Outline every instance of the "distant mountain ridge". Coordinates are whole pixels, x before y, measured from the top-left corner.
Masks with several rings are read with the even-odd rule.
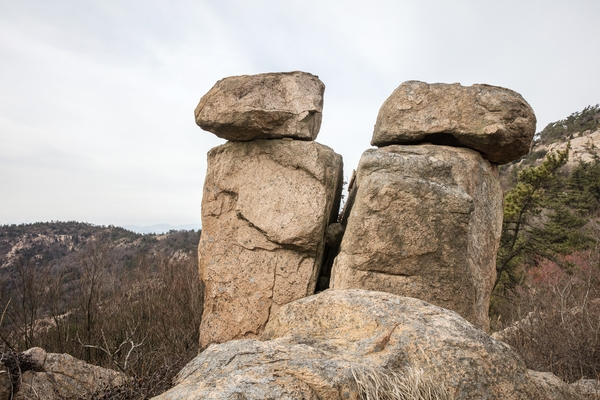
[[[134,378],[148,370],[161,372],[148,374],[149,383],[139,383],[150,393],[162,385],[169,387],[171,379],[181,365],[197,354],[200,319],[202,314],[203,288],[198,275],[197,250],[200,232],[187,230],[174,231],[164,234],[140,234],[116,226],[101,226],[73,221],[67,222],[52,221],[15,225],[0,225],[0,304],[3,310],[0,327],[1,350],[3,358],[9,348],[14,354],[34,347],[42,347],[50,353],[65,353],[91,364],[127,371]],[[119,395],[105,397],[124,399],[119,388]],[[76,393],[73,398],[82,398]]]
[[[200,233],[196,230],[172,229],[165,234],[156,234],[152,233],[142,234],[116,226],[98,226],[92,224],[72,221],[66,222],[53,221],[29,224],[11,225],[0,225],[0,269],[12,267],[20,260],[35,260],[36,264],[55,265],[72,264],[77,253],[95,242],[108,242],[113,248],[118,264],[125,265],[130,264],[139,254],[148,254],[152,255],[161,254],[172,258],[177,252],[190,254],[196,251]]]
[[[192,230],[197,231],[201,229],[201,223],[195,223],[193,224],[176,225],[166,224],[156,224],[148,226],[130,225],[121,225],[122,228],[138,233],[143,234],[162,234],[167,233],[171,231],[180,231],[185,230],[187,231]]]

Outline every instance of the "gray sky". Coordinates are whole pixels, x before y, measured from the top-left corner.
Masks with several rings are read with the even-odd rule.
[[[0,0],[0,224],[56,220],[75,220],[107,225],[187,224],[200,222],[200,204],[208,149],[225,142],[195,126],[193,111],[199,100],[218,79],[233,75],[299,70],[317,74],[326,85],[323,123],[317,140],[343,155],[347,177],[369,145],[379,106],[400,83],[409,80],[468,84],[486,83],[516,90],[530,103],[538,116],[538,132],[548,123],[600,102],[600,2],[595,0],[491,1],[481,0],[259,1],[55,0]]]

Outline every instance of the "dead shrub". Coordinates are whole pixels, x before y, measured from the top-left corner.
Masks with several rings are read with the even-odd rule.
[[[66,353],[92,364],[121,371],[132,378],[124,387],[109,389],[106,399],[139,400],[155,396],[170,388],[172,379],[179,370],[198,353],[199,329],[203,306],[203,287],[198,275],[197,258],[195,253],[171,257],[160,254],[140,255],[127,273],[118,272],[110,262],[112,248],[100,245],[93,248],[96,252],[81,253],[80,264],[92,266],[77,271],[81,278],[89,271],[92,279],[78,279],[82,286],[82,290],[70,290],[68,285],[73,285],[73,276],[66,274],[63,278],[51,281],[40,275],[32,274],[32,284],[27,286],[37,290],[29,290],[24,298],[41,298],[54,303],[49,305],[51,312],[50,318],[40,314],[36,319],[25,313],[30,309],[22,306],[32,302],[20,301],[12,308],[14,302],[6,305],[7,320],[0,331],[0,337],[14,353],[6,353],[2,360],[12,372],[13,364],[22,369],[23,362],[15,363],[11,355],[35,346],[44,348],[48,353]],[[49,321],[42,329],[32,329],[43,316]],[[29,316],[27,320],[18,318],[21,314]]]
[[[515,348],[522,356],[530,369],[551,372],[568,382],[573,382],[583,378],[599,379],[600,375],[600,270],[596,256],[590,252],[578,252],[566,257],[562,261],[563,268],[559,268],[557,264],[548,260],[541,260],[537,266],[527,271],[527,280],[513,292],[512,305],[513,319],[516,323],[501,333],[505,341]]]

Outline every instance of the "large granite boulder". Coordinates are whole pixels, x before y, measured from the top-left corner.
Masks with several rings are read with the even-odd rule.
[[[77,359],[68,354],[46,353],[42,348],[33,348],[24,352],[37,367],[33,370],[29,370],[21,374],[20,389],[14,398],[19,399],[70,400],[78,400],[95,399],[101,397],[105,391],[124,385],[128,378],[123,373],[93,365]]]
[[[418,298],[455,311],[475,325],[484,330],[489,328],[488,312],[490,295],[496,276],[495,259],[501,232],[503,214],[502,205],[503,198],[496,166],[483,159],[479,153],[468,149],[425,144],[409,146],[391,145],[383,148],[367,150],[360,159],[356,182],[357,190],[339,253],[335,260],[332,270],[330,287],[336,289],[358,288],[381,291]]]
[[[249,142],[230,142],[209,151],[207,172],[202,203],[202,217],[203,227],[199,248],[199,261],[200,275],[205,285],[204,312],[200,329],[201,347],[234,339],[256,337],[279,307],[291,301],[314,293],[325,245],[325,234],[328,224],[336,219],[339,206],[342,182],[342,158],[329,148],[314,141],[280,140],[260,140]]]
[[[409,81],[400,85],[383,104],[378,115],[371,144],[379,147],[391,144],[425,142],[471,148],[478,151],[489,161],[499,164],[508,163],[528,153],[535,132],[536,118],[530,105],[516,92],[500,87],[480,84],[464,87],[459,84],[429,84],[417,81]]]
[[[190,399],[353,399],[366,398],[365,383],[370,389],[372,398],[527,400],[531,399],[568,400],[581,399],[568,385],[552,375],[528,371],[521,359],[510,346],[495,340],[453,312],[416,299],[396,296],[388,293],[360,290],[328,291],[284,305],[267,326],[260,340],[238,340],[211,346],[189,363],[177,376],[174,388],[155,398],[159,400]],[[369,383],[374,376],[381,383],[394,376],[407,379],[416,390],[396,388],[406,397],[386,397],[381,388]],[[418,391],[430,391],[430,396],[418,395]]]
[[[322,117],[324,85],[316,76],[308,73],[296,71],[287,73],[271,73],[228,77],[218,81],[208,93],[202,97],[195,111],[196,122],[203,129],[209,131],[222,138],[233,141],[247,141],[257,139],[267,139],[288,137],[305,140],[315,140],[319,131]]]

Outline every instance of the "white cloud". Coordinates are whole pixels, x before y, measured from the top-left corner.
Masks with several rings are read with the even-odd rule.
[[[149,225],[157,222],[179,224],[198,221],[207,150],[223,141],[195,127],[192,112],[200,97],[219,79],[232,75],[277,71],[304,70],[319,75],[326,85],[323,125],[318,140],[344,155],[346,175],[357,166],[360,154],[368,147],[378,109],[387,96],[403,81],[414,79],[433,82],[489,83],[517,90],[530,102],[538,114],[539,127],[599,101],[600,79],[597,74],[600,61],[596,43],[600,30],[596,20],[600,3],[585,1],[527,1],[482,2],[473,0],[375,1],[199,1],[119,0],[91,1],[59,0],[51,2],[23,0],[0,4],[0,184],[4,191],[0,203],[0,223],[29,220],[74,219],[100,223]]]

